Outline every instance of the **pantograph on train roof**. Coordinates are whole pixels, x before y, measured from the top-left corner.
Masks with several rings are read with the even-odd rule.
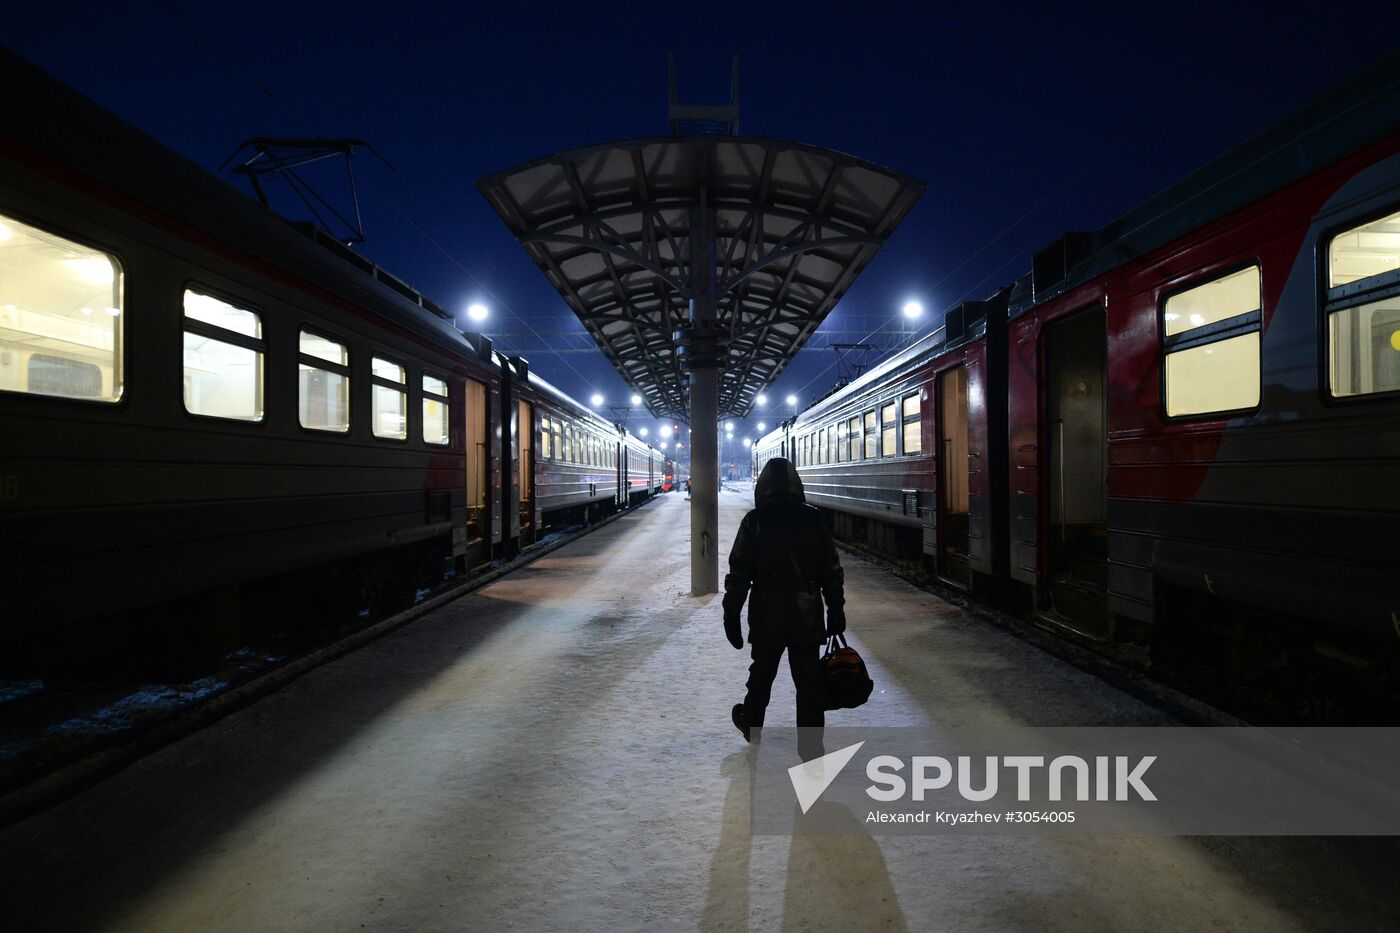
[[[924,184],[900,173],[830,150],[761,137],[703,135],[628,139],[560,153],[480,179],[477,186],[627,382],[642,395],[652,415],[688,420],[683,333],[691,323],[692,300],[711,285],[720,340],[719,416],[747,416],[758,393],[773,382],[908,213],[924,190]]]

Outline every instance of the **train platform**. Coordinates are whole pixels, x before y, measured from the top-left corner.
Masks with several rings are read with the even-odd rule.
[[[1268,929],[1393,927],[1395,847],[1387,840],[1017,836],[754,836],[749,829],[748,750],[728,719],[741,693],[748,658],[723,639],[719,598],[690,598],[685,497],[672,493],[296,681],[0,835],[6,927],[14,929],[218,930],[693,929]],[[1169,715],[849,553],[844,555],[851,640],[868,662],[877,691],[865,707],[829,714],[829,724],[914,725],[950,720],[1004,726],[1161,724]],[[747,484],[721,492],[721,539],[726,547],[751,500]],[[784,671],[775,686],[769,724],[791,723],[793,691]]]

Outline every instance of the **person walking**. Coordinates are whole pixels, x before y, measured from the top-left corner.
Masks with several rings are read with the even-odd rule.
[[[824,727],[824,709],[820,650],[827,637],[845,632],[844,575],[831,533],[820,510],[807,504],[801,479],[790,461],[776,457],[765,465],[755,486],[755,507],[743,518],[730,552],[723,601],[725,635],[736,650],[744,647],[740,614],[747,599],[751,659],[745,700],[732,708],[732,720],[748,742],[763,724],[772,684],[785,651],[796,690],[796,723],[799,728]],[[809,747],[820,747],[819,733],[815,743],[803,743]]]

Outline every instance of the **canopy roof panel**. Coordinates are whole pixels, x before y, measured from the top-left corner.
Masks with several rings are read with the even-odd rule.
[[[680,331],[691,323],[689,302],[712,283],[716,325],[721,332],[719,416],[746,416],[756,395],[772,383],[923,194],[924,184],[904,175],[834,151],[766,138],[729,136],[685,136],[630,139],[557,154],[481,179],[477,186],[621,374],[656,416],[688,419]],[[703,243],[713,240],[713,259],[706,263]],[[707,265],[714,270],[714,283],[705,282]]]

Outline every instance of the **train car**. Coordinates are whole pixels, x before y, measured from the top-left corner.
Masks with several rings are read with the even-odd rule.
[[[1003,501],[996,493],[1005,483],[1004,445],[991,442],[1005,435],[1005,312],[1008,289],[984,301],[966,302],[948,311],[944,326],[816,403],[757,442],[752,456],[755,476],[774,455],[792,458],[802,477],[809,502],[832,511],[837,535],[905,555],[922,557],[949,582],[991,593],[1003,577],[1008,542]]]
[[[1093,634],[1121,638],[1146,629],[1161,658],[1188,652],[1226,657],[1242,642],[1281,639],[1378,671],[1400,633],[1400,355],[1400,57],[1337,89],[1094,234],[1070,234],[1040,252],[1010,306],[1010,428],[1013,578],[1047,612]]]
[[[620,471],[619,496],[622,504],[634,504],[653,495],[657,484],[655,478],[657,474],[654,465],[659,452],[640,439],[628,433],[622,436],[619,443],[619,459]]]
[[[528,373],[528,392],[522,389],[519,415],[522,437],[534,437],[534,481],[528,495],[522,494],[520,501],[525,504],[533,497],[533,529],[587,521],[619,507],[619,458],[620,438],[618,428],[533,373]]]
[[[461,567],[484,560],[503,533],[489,493],[500,484],[493,401],[503,384],[489,341],[460,333],[442,308],[336,243],[319,242],[9,53],[0,51],[0,77],[12,97],[0,119],[0,411],[12,427],[0,452],[5,534],[0,541],[8,604],[0,640],[27,642],[67,623],[188,597],[178,614],[188,619],[234,613],[243,583],[316,567],[336,568],[317,589],[315,573],[302,576],[305,587],[325,599],[374,600],[384,594],[356,592],[356,580],[409,594],[420,572],[454,555]]]

